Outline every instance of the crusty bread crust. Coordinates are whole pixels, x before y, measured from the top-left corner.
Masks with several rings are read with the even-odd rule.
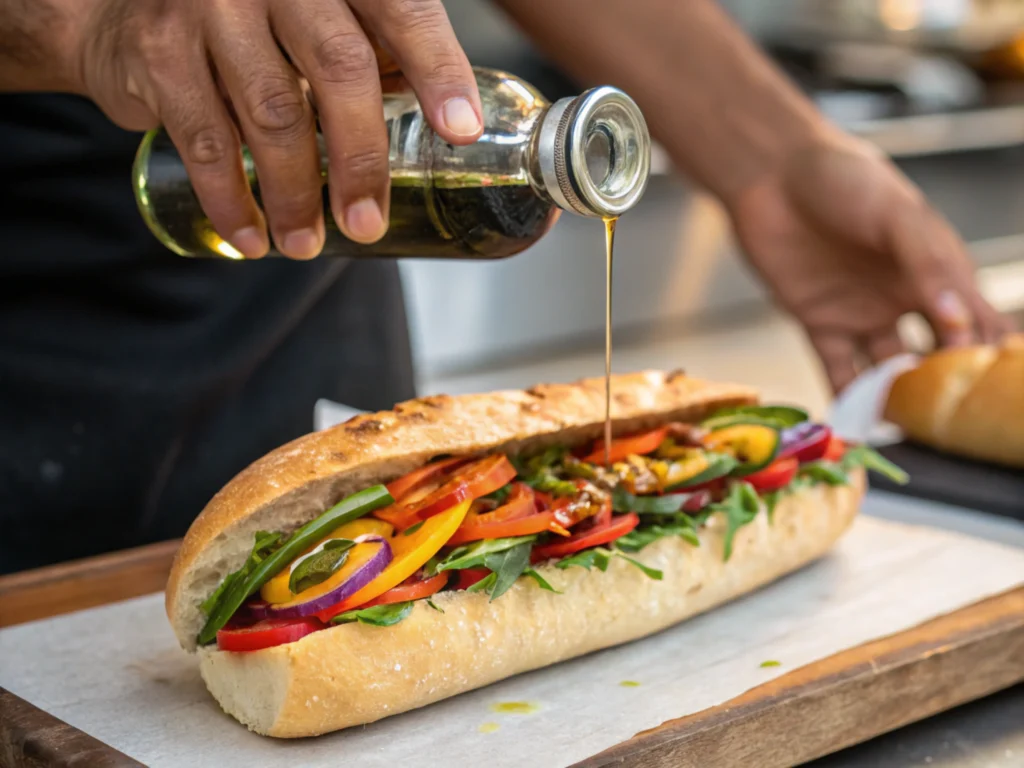
[[[542,385],[529,389],[475,395],[426,397],[397,405],[393,410],[354,418],[341,425],[297,439],[250,465],[215,495],[190,528],[173,563],[166,592],[166,611],[182,647],[193,651],[204,618],[198,606],[230,572],[241,566],[250,551],[257,530],[290,531],[311,520],[342,498],[376,483],[388,482],[443,454],[469,455],[499,450],[514,453],[557,443],[573,446],[600,436],[605,412],[604,378],[594,378],[571,384]],[[630,432],[670,420],[697,418],[717,407],[757,402],[757,391],[745,386],[701,381],[677,372],[652,371],[612,376],[612,416],[616,433]]]
[[[893,383],[884,412],[885,418],[900,427],[910,439],[947,452],[1017,468],[1024,468],[1024,335],[1010,336],[999,346],[985,345],[939,351],[925,358],[919,366],[900,375]]]
[[[853,521],[866,485],[863,472],[857,471],[850,486],[804,488],[779,502],[771,524],[763,513],[737,533],[731,560],[723,562],[723,520],[716,514],[702,530],[700,548],[675,537],[658,540],[634,557],[664,573],[663,581],[653,580],[629,563],[615,558],[607,572],[541,566],[541,575],[564,594],[552,594],[524,577],[493,603],[483,593],[441,592],[434,599],[443,614],[419,602],[408,619],[387,628],[348,624],[315,633],[295,643],[251,653],[229,653],[210,648],[199,649],[201,673],[210,690],[226,712],[259,733],[284,738],[312,736],[373,721],[416,708],[525,672],[652,634],[761,586],[823,555]]]

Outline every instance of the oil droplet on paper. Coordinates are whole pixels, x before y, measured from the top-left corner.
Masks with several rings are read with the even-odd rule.
[[[760,667],[762,668],[777,667],[781,666],[781,662],[774,660],[768,660],[761,662]]]
[[[481,733],[492,733],[497,731],[500,727],[498,723],[494,722],[485,722],[479,726],[478,731]]]
[[[637,681],[631,680],[625,680],[618,683],[622,687],[640,687],[641,683]]]
[[[494,712],[504,714],[527,715],[537,712],[539,709],[538,705],[534,703],[521,701],[513,701],[509,702],[500,702],[491,705],[490,709]]]

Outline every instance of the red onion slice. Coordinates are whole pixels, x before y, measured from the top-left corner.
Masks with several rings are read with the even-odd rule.
[[[795,457],[801,462],[813,461],[822,457],[825,453],[832,434],[831,430],[827,425],[805,422],[781,431],[781,447],[778,458],[784,458]]]
[[[300,618],[312,615],[326,608],[333,606],[354,594],[365,586],[384,570],[394,557],[389,543],[380,535],[367,534],[353,539],[357,544],[379,543],[378,550],[343,582],[330,591],[300,603],[291,602],[280,607],[271,605],[266,610],[266,618]]]

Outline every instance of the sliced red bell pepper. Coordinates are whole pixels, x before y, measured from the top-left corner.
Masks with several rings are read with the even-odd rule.
[[[395,500],[401,499],[417,488],[429,481],[433,481],[449,473],[459,466],[468,463],[471,459],[464,457],[453,457],[430,463],[391,482],[386,485],[388,491]]]
[[[745,481],[750,483],[757,490],[763,492],[777,490],[786,486],[793,480],[799,468],[799,459],[792,457],[777,460],[764,469],[744,477]]]
[[[639,523],[639,516],[634,513],[629,513],[624,515],[614,516],[607,524],[591,528],[568,539],[534,547],[530,557],[534,563],[549,559],[565,557],[581,550],[609,543],[635,529]]]
[[[488,576],[492,572],[485,568],[471,568],[456,571],[457,579],[455,586],[455,590],[464,590],[475,584]]]
[[[403,530],[419,522],[442,512],[466,500],[479,498],[501,488],[515,477],[516,470],[504,454],[495,454],[475,461],[433,481],[422,484],[404,498],[398,499],[396,503],[374,512],[375,516],[393,525],[396,529]]]
[[[608,450],[607,461],[612,462],[621,461],[630,455],[644,455],[654,452],[663,443],[669,432],[669,427],[665,426],[640,434],[622,438],[613,439]],[[589,463],[598,464],[604,464],[606,460],[604,441],[600,440],[595,445],[591,453],[587,454],[582,460]]]
[[[828,461],[839,461],[844,455],[846,451],[846,445],[842,440],[834,435],[832,435],[822,458]]]
[[[436,593],[447,585],[449,573],[441,573],[426,579],[414,577],[360,606],[356,606],[353,610],[358,610],[374,606],[423,599]]]
[[[265,619],[249,626],[241,627],[225,627],[217,632],[216,639],[218,647],[223,651],[244,652],[260,650],[296,641],[309,634],[324,628],[324,624],[315,618],[303,618],[299,619]]]

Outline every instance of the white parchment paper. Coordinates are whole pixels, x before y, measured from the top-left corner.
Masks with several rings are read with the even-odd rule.
[[[162,598],[154,596],[0,631],[0,685],[148,765],[233,767],[350,765],[373,766],[487,765],[492,766],[564,766],[598,752],[662,722],[717,705],[787,671],[864,642],[899,631],[1024,582],[1024,527],[992,521],[982,539],[949,530],[892,522],[903,506],[916,509],[919,522],[939,507],[868,496],[866,510],[878,505],[889,520],[862,516],[830,556],[754,594],[650,638],[513,679],[363,728],[303,741],[283,742],[255,736],[221,713],[204,688],[192,659],[178,649],[163,614]],[[533,702],[537,711],[527,715],[496,714],[493,704],[512,701]],[[970,524],[950,507],[935,519],[948,528]],[[779,660],[779,667],[761,668],[765,660]],[[623,687],[622,681],[638,681],[639,687]]]

